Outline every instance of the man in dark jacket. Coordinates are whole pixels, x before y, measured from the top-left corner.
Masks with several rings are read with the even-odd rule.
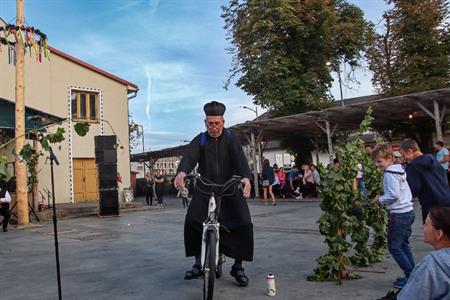
[[[413,197],[418,197],[421,205],[423,222],[424,224],[429,211],[433,207],[446,207],[450,206],[450,189],[448,184],[446,172],[431,154],[423,154],[415,141],[408,139],[402,142],[400,146],[400,153],[404,156],[408,163],[406,168],[407,178]]]
[[[10,216],[11,218],[10,207],[11,198],[8,191],[8,187],[7,182],[0,178],[0,215],[3,216],[2,227],[3,231],[6,232],[8,231],[8,227]]]
[[[247,286],[249,281],[242,267],[242,261],[253,261],[253,227],[247,203],[245,199],[249,197],[251,188],[250,179],[251,173],[247,161],[240,144],[231,131],[224,129],[224,120],[225,104],[213,101],[203,106],[206,116],[205,123],[207,131],[196,136],[189,145],[183,156],[178,168],[174,183],[177,188],[184,188],[184,177],[191,172],[198,163],[198,172],[204,177],[217,184],[223,184],[234,175],[242,176],[244,186],[243,195],[239,194],[232,197],[223,197],[219,219],[225,230],[220,230],[220,252],[227,256],[235,259],[231,274],[241,286]],[[187,256],[195,256],[195,263],[192,269],[186,272],[185,279],[191,279],[201,276],[201,251],[203,223],[207,218],[209,196],[202,193],[196,188],[186,216],[184,229],[185,251]]]

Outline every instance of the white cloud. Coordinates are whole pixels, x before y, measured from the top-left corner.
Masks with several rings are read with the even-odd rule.
[[[150,14],[154,14],[156,11],[158,7],[160,0],[149,0],[149,2]]]

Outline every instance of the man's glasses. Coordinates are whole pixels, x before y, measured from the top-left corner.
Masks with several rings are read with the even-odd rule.
[[[208,128],[219,127],[222,125],[222,122],[218,121],[214,122],[210,121],[208,122],[206,122],[206,124]]]

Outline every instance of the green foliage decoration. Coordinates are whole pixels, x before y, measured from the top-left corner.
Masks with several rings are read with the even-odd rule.
[[[36,164],[38,163],[39,157],[44,155],[43,153],[39,151],[39,152],[34,149],[30,144],[25,144],[19,154],[24,161],[26,162],[28,173],[28,186],[30,190],[34,184],[38,181],[37,177],[38,173],[35,169]]]
[[[48,132],[47,129],[53,126],[62,124],[60,123],[55,123],[25,132],[25,136],[29,136],[31,134],[38,134],[38,140],[43,150],[37,151],[29,144],[25,144],[17,155],[13,149],[13,154],[17,159],[25,161],[28,171],[28,187],[31,188],[37,181],[37,171],[34,166],[38,163],[39,157],[44,155],[44,151],[49,153],[51,144],[58,144],[64,140],[65,128],[59,127],[53,132]],[[7,181],[9,181],[12,176],[9,171],[7,165],[7,156],[0,156],[0,179]],[[81,136],[85,136],[89,130],[89,124],[85,123],[76,123],[74,126],[75,132]],[[5,143],[0,145],[0,149],[4,148],[15,141],[18,138],[14,138]],[[64,120],[68,122],[68,119]]]
[[[343,279],[354,279],[358,277],[349,269],[351,265],[367,266],[373,263],[381,261],[385,254],[387,241],[386,236],[387,213],[384,207],[373,204],[371,200],[382,191],[382,175],[368,155],[361,138],[362,134],[370,131],[370,126],[373,120],[370,107],[366,116],[361,124],[355,140],[340,147],[336,147],[335,151],[340,163],[339,167],[334,166],[328,167],[319,166],[321,175],[321,185],[319,189],[319,194],[323,199],[321,206],[323,214],[318,221],[320,233],[325,236],[325,242],[328,247],[328,252],[317,259],[317,265],[313,275],[309,276],[307,280],[320,281],[332,280],[341,283]],[[367,199],[356,186],[356,175],[359,170],[363,171],[364,179],[368,193]],[[371,234],[373,239],[372,245],[368,245]],[[354,252],[352,256],[348,256],[350,252]]]
[[[88,123],[77,123],[74,125],[74,129],[77,134],[82,137],[83,137],[88,133],[90,126],[90,124]]]
[[[7,157],[5,156],[0,156],[0,179],[5,181],[7,182],[11,179],[11,175],[9,171],[8,172],[7,163]]]

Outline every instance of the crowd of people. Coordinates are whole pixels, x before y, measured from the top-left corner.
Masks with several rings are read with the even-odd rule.
[[[276,205],[276,197],[286,198],[287,197],[292,197],[298,200],[301,199],[313,197],[316,195],[316,189],[320,184],[320,175],[315,165],[309,164],[302,164],[300,170],[295,164],[292,168],[290,172],[285,172],[284,168],[277,165],[270,166],[270,161],[264,158],[261,176],[261,183],[263,191],[263,197],[265,204],[268,204],[268,196],[270,196],[272,201],[272,205]]]
[[[442,164],[444,159],[448,159],[448,154],[434,156],[430,154],[423,154],[415,141],[407,139],[400,144],[400,153],[403,159],[398,158],[388,143],[378,144],[370,154],[377,167],[383,171],[383,195],[376,197],[373,202],[379,205],[385,205],[388,210],[388,228],[387,232],[388,244],[388,250],[405,275],[395,279],[393,286],[400,289],[398,293],[390,292],[382,299],[446,299],[450,294],[450,192],[447,176],[447,171]],[[413,200],[416,196],[419,200],[424,228],[424,241],[436,249],[416,265],[409,244],[415,217]],[[440,141],[436,145],[441,145]]]

